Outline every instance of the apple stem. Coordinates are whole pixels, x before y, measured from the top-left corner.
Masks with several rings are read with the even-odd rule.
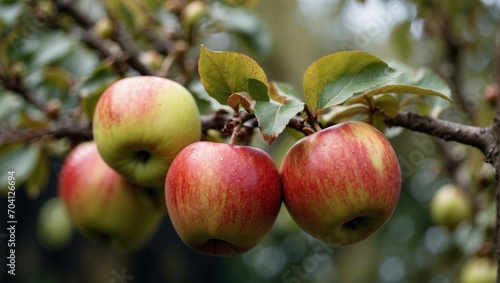
[[[242,122],[240,118],[234,118],[231,120],[232,128],[232,132],[229,144],[234,145],[238,141],[239,135],[240,130],[242,125]]]
[[[306,112],[307,116],[307,121],[313,128],[316,132],[318,132],[322,130],[322,129],[318,122],[317,117],[317,116],[313,114],[306,104],[304,107],[304,111]]]

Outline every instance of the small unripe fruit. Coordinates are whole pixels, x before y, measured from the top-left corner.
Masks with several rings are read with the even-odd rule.
[[[46,201],[43,205],[38,218],[38,239],[45,248],[51,250],[59,250],[67,246],[73,235],[73,228],[68,214],[63,204],[59,198],[55,197]]]
[[[433,220],[436,224],[452,228],[456,227],[461,222],[471,217],[472,215],[472,206],[467,196],[464,191],[452,184],[448,184],[439,188],[431,200],[430,209],[430,213]]]
[[[182,18],[186,26],[191,27],[197,25],[202,17],[205,15],[206,11],[206,5],[204,2],[200,1],[195,1],[191,2],[185,6],[182,12]]]
[[[470,259],[465,263],[460,272],[459,279],[460,283],[497,283],[497,263],[492,258],[486,257],[476,257]]]
[[[108,39],[112,38],[114,33],[114,29],[113,25],[109,19],[105,18],[103,18],[98,21],[94,26],[96,34],[102,39]]]

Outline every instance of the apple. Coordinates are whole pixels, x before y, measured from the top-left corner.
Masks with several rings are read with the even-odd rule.
[[[491,258],[487,257],[474,257],[466,261],[460,272],[459,277],[459,283],[497,283],[497,265],[496,261]]]
[[[150,76],[137,76],[122,79],[112,84],[101,96],[96,106],[93,119],[93,132],[95,141],[100,154],[106,163],[111,167],[131,181],[139,185],[149,187],[162,187],[170,164],[178,152],[186,146],[201,139],[201,126],[199,112],[195,101],[190,92],[180,84],[168,79]]]
[[[300,227],[311,236],[335,246],[349,245],[363,240],[379,229],[391,216],[398,202],[402,183],[400,168],[397,157],[391,145],[384,135],[369,124],[355,121],[349,121],[321,130],[298,141],[286,153],[281,165],[284,203],[291,216]]]
[[[72,238],[73,234],[73,227],[67,211],[59,197],[54,197],[49,199],[43,204],[38,217],[37,235],[40,242],[47,250],[60,250],[67,246]]]
[[[271,228],[277,217],[282,201],[281,185],[279,173],[273,161],[269,155],[260,149],[248,146],[239,146],[215,142],[201,141],[190,145],[183,149],[174,160],[168,172],[165,184],[165,196],[167,207],[172,224],[182,241],[188,246],[201,253],[220,256],[231,256],[241,254],[255,247],[268,232]]]
[[[111,39],[115,33],[113,24],[110,19],[106,18],[101,18],[94,26],[94,28],[97,35],[102,39]]]
[[[463,190],[452,184],[446,184],[438,189],[432,199],[430,205],[430,211],[431,217],[436,224],[452,228],[456,227],[461,222],[472,217],[473,213],[472,205],[468,197]]]
[[[191,27],[195,26],[199,23],[201,19],[205,14],[207,9],[206,4],[202,1],[194,1],[189,3],[183,8],[182,13],[182,18],[186,26]]]
[[[94,142],[85,142],[73,149],[67,157],[62,166],[59,177],[59,195],[63,202],[70,218],[77,229],[92,241],[103,244],[118,251],[129,251],[137,249],[147,241],[156,230],[164,214],[164,210],[148,189],[141,189],[129,182],[106,164],[100,156]]]

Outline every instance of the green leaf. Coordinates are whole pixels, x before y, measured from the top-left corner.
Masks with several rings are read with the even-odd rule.
[[[17,189],[29,179],[37,164],[40,157],[40,149],[36,146],[25,143],[19,143],[17,144],[12,144],[0,146],[0,191],[6,191],[8,187],[7,186],[8,176],[7,172],[11,171],[15,171],[16,187]]]
[[[253,99],[258,100],[264,99],[259,89],[263,88],[264,85],[267,89],[267,78],[265,73],[258,63],[248,56],[234,52],[228,52],[212,51],[202,46],[201,49],[199,63],[199,73],[201,81],[208,94],[220,103],[225,105],[230,96],[234,93],[240,93],[245,92],[251,94]]]
[[[437,96],[451,103],[453,101],[449,98],[449,94],[447,95],[437,91],[427,88],[406,84],[391,84],[376,88],[365,93],[359,97],[368,98],[380,94],[394,93],[395,94],[413,94],[425,96],[428,95],[433,96]]]
[[[1,91],[0,94],[0,121],[6,119],[12,114],[16,113],[22,108],[24,104],[24,100],[18,95],[16,95],[6,91],[5,92]]]
[[[280,101],[279,95],[280,96],[286,96],[297,99],[302,100],[302,98],[292,84],[288,83],[273,81],[270,83],[269,90],[269,97],[274,100],[279,101]]]
[[[240,39],[250,51],[254,53],[258,56],[266,56],[271,51],[272,43],[272,37],[262,19],[254,12],[250,10],[242,8],[234,8],[218,5],[217,9],[213,9],[214,13],[214,18],[222,22],[226,29],[226,31],[234,35]]]
[[[0,3],[0,26],[1,28],[4,24],[5,25],[10,27],[16,24],[16,22],[20,20],[22,15],[24,11],[25,5],[24,1],[18,1],[20,2],[6,3]]]
[[[429,115],[435,118],[445,109],[451,106],[452,100],[452,92],[449,86],[444,79],[429,69],[425,68],[412,69],[406,66],[398,64],[392,64],[399,70],[405,74],[392,82],[393,84],[406,85],[412,86],[412,92],[407,92],[410,94],[417,94],[424,98],[427,105],[426,107],[427,111],[420,114]]]
[[[401,74],[388,66],[385,62],[374,56],[368,53],[359,51],[344,51],[325,56],[313,63],[305,72],[303,81],[304,93],[307,105],[313,113],[318,113],[330,107],[341,104],[355,94],[372,88],[378,85],[384,84]]]
[[[33,67],[42,66],[50,64],[63,58],[72,50],[75,44],[73,40],[63,33],[57,31],[49,34],[44,37],[41,41],[38,47],[35,52],[33,60]]]
[[[275,101],[257,101],[254,107],[255,115],[258,121],[260,131],[264,139],[270,144],[275,140],[280,133],[282,133],[289,121],[304,109],[304,103],[301,101],[290,96],[285,90],[287,85],[281,85],[271,82],[270,87],[270,95]],[[288,89],[290,92],[294,88]]]
[[[267,84],[261,81],[254,79],[248,79],[248,91],[251,97],[256,100],[259,101],[269,101],[268,88]]]
[[[218,109],[222,107],[217,101],[210,97],[204,88],[199,79],[193,79],[189,84],[188,88],[193,95],[198,106],[200,114],[210,114],[214,112],[214,109]]]
[[[37,198],[41,192],[47,185],[49,180],[50,170],[50,163],[49,158],[45,155],[40,155],[40,159],[39,157],[35,168],[29,179],[27,180],[26,185],[26,191],[28,196],[33,199]]]
[[[374,96],[374,101],[375,107],[382,111],[384,115],[383,116],[392,118],[396,117],[399,112],[399,102],[393,95],[387,94],[382,94],[384,95],[379,95],[375,97]]]
[[[140,25],[144,25],[147,19],[145,16],[141,6],[140,1],[133,1],[111,0],[106,0],[107,4],[108,11],[116,18],[120,19],[127,27],[133,31],[138,29]]]
[[[82,100],[82,107],[85,113],[90,120],[92,120],[95,107],[100,97],[107,87],[117,80],[118,76],[112,71],[110,65],[101,65],[77,87],[77,91],[83,99]]]
[[[319,116],[321,123],[329,126],[340,123],[344,121],[349,120],[358,115],[367,115],[370,113],[370,109],[367,105],[360,103],[355,103],[357,104],[342,105],[332,108],[332,110],[327,113],[323,114]]]

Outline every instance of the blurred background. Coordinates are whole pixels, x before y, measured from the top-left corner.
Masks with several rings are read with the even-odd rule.
[[[144,248],[132,253],[117,253],[90,242],[76,231],[68,233],[64,222],[41,212],[56,195],[59,169],[69,149],[82,139],[57,139],[35,149],[25,143],[15,147],[0,143],[0,175],[15,167],[19,186],[16,195],[16,277],[6,273],[7,236],[5,228],[0,231],[0,282],[302,282],[379,282],[383,283],[422,282],[438,283],[457,282],[460,270],[466,260],[478,254],[487,255],[492,253],[492,229],[494,225],[493,172],[479,151],[456,143],[446,143],[428,136],[404,130],[390,139],[399,158],[404,181],[400,201],[394,214],[384,227],[368,239],[349,247],[331,248],[312,238],[299,229],[283,207],[272,230],[257,247],[242,256],[222,258],[201,255],[187,248],[176,235],[168,218],[164,218],[160,228]],[[325,55],[342,50],[365,50],[393,64],[403,64],[413,68],[428,67],[445,79],[453,90],[453,104],[439,113],[440,118],[463,123],[484,126],[492,121],[494,110],[491,95],[499,74],[496,55],[500,40],[500,1],[492,0],[475,1],[429,0],[399,1],[369,0],[361,1],[323,0],[223,0],[206,2],[208,7],[197,26],[200,32],[186,39],[189,49],[185,56],[195,62],[201,43],[214,50],[228,50],[242,52],[257,60],[271,80],[289,82],[301,91],[303,73],[310,64]],[[77,24],[55,1],[27,1],[1,0],[0,5],[0,75],[0,133],[6,134],[12,129],[46,127],[46,120],[8,86],[9,78],[21,78],[25,85],[45,101],[56,101],[62,113],[73,111],[79,105],[81,96],[92,97],[117,77],[108,66],[114,64],[84,43],[85,27]],[[161,69],[157,62],[163,55],[156,46],[140,37],[141,28],[161,29],[174,34],[183,27],[176,17],[176,7],[183,7],[187,1],[143,1],[155,20],[151,21],[133,7],[134,1],[106,0],[80,0],[75,2],[87,18],[95,22],[109,15],[122,22],[143,52],[142,60],[152,68]],[[474,206],[474,215],[453,229],[436,225],[431,219],[429,211],[430,202],[437,189],[450,182],[465,190]],[[287,150],[301,135],[287,130],[270,147],[257,134],[251,143],[270,153],[278,166]],[[186,83],[198,96],[202,113],[210,113],[214,106],[206,101],[195,75],[188,81],[180,75],[175,78]],[[7,210],[2,208],[0,228],[7,222]],[[7,207],[7,198],[1,197],[2,207]]]

